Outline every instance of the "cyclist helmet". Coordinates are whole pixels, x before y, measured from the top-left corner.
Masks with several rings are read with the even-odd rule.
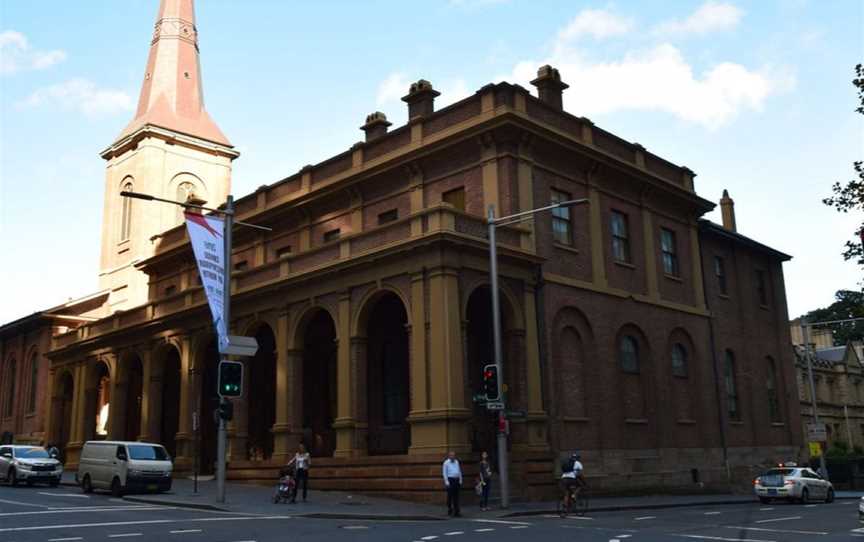
[[[574,450],[571,454],[570,458],[572,459],[579,460],[581,459],[581,455],[579,452],[575,451]]]

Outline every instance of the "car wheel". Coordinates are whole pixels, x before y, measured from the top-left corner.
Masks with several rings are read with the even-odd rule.
[[[27,481],[26,479],[26,484],[28,487],[32,487],[34,484],[34,482],[33,481],[28,479]]]
[[[10,486],[15,487],[18,485],[18,481],[16,472],[13,468],[9,471],[8,478],[8,482]]]
[[[809,492],[807,488],[804,488],[802,491],[800,500],[802,504],[808,504],[809,502]]]
[[[115,477],[112,482],[111,487],[111,493],[113,497],[122,497],[122,486],[119,479]]]
[[[759,497],[759,501],[763,504],[769,504],[771,501],[771,499],[766,497]]]
[[[81,486],[83,493],[92,493],[93,489],[91,481],[89,474],[88,474],[86,475],[85,475],[82,481]]]
[[[835,496],[834,490],[833,489],[829,489],[826,498],[825,503],[830,503],[834,502]]]
[[[50,487],[55,488],[59,486],[60,482],[59,480],[52,480],[50,483]]]

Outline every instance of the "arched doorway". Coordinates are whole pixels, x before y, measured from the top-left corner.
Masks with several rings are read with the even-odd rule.
[[[487,286],[480,286],[473,291],[468,300],[466,312],[466,363],[468,374],[466,381],[468,388],[467,392],[473,405],[473,415],[470,430],[473,451],[486,451],[494,457],[496,448],[497,413],[486,408],[483,387],[482,373],[485,365],[494,363],[494,343],[491,304],[491,289]],[[517,368],[511,366],[510,329],[513,324],[506,296],[499,294],[501,317],[502,339],[502,351],[504,370],[501,382],[508,388],[504,395],[509,409],[516,408],[515,400],[518,396],[518,381],[510,376],[518,373]]]
[[[61,451],[61,461],[65,462],[65,450],[71,436],[72,416],[72,406],[74,395],[74,379],[72,375],[69,371],[63,371],[60,375],[57,381],[57,391],[54,398],[54,414],[53,418],[55,426],[54,436],[55,440],[48,444],[53,444]]]
[[[199,469],[202,474],[211,474],[215,472],[217,437],[217,425],[215,413],[219,403],[217,389],[219,354],[215,338],[210,338],[200,350],[196,360],[196,366],[200,383],[198,390],[198,431],[196,437],[196,446],[198,450],[199,462]]]
[[[367,393],[368,451],[370,455],[405,454],[410,446],[410,430],[407,419],[410,408],[409,349],[407,312],[400,298],[389,291],[375,300],[367,319]]]
[[[86,382],[85,427],[84,440],[98,440],[107,438],[109,427],[109,415],[111,395],[111,380],[109,368],[105,362],[100,361],[88,369],[88,377]]]
[[[336,381],[337,346],[335,324],[327,311],[320,309],[312,315],[305,328],[303,338],[303,358],[302,362],[303,390],[302,412],[303,416],[303,442],[314,457],[331,457],[335,449],[335,436],[332,426],[336,411],[337,392]]]
[[[254,335],[258,343],[258,349],[255,355],[246,365],[248,369],[248,382],[246,394],[247,410],[248,458],[252,460],[266,460],[272,456],[274,443],[272,429],[275,419],[275,399],[276,365],[275,337],[271,328],[265,324],[261,324]]]
[[[180,371],[181,363],[179,351],[175,347],[171,346],[165,350],[162,362],[162,374],[161,383],[162,389],[160,427],[160,441],[172,457],[176,456],[177,449],[176,442],[176,435],[179,430],[180,384],[181,376]]]
[[[140,433],[141,421],[141,412],[143,388],[143,365],[138,355],[134,355],[127,361],[128,365],[126,368],[127,375],[126,390],[126,405],[125,418],[124,439],[128,441],[134,441],[138,439]]]

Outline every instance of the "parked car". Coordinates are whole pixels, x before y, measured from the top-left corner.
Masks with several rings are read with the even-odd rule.
[[[860,497],[862,498],[859,501],[859,505],[858,512],[859,522],[864,523],[864,497]]]
[[[83,446],[76,475],[76,480],[86,494],[96,489],[109,489],[114,496],[120,496],[126,492],[139,491],[163,492],[171,489],[173,465],[170,457],[165,448],[158,444],[141,442],[97,441],[88,441]]]
[[[0,447],[0,476],[11,485],[16,486],[21,480],[32,486],[36,482],[48,483],[53,487],[59,485],[63,470],[62,464],[57,459],[50,457],[49,453],[42,447],[26,445],[5,445]]]
[[[809,468],[798,466],[794,464],[785,464],[767,471],[754,480],[754,492],[762,503],[767,503],[775,499],[782,499],[798,501],[806,503],[816,500],[823,500],[827,503],[833,502],[835,496],[833,484]]]

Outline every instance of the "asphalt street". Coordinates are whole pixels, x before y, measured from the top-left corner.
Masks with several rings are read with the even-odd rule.
[[[853,500],[838,501],[829,505],[761,504],[725,505],[657,510],[588,513],[585,517],[561,519],[555,516],[534,516],[511,518],[488,518],[476,517],[438,521],[404,521],[322,520],[291,516],[303,512],[302,505],[286,507],[285,514],[275,515],[220,512],[131,503],[99,493],[84,496],[77,488],[19,487],[0,486],[0,542],[77,542],[133,540],[150,541],[197,542],[334,541],[338,540],[400,542],[523,541],[527,538],[546,541],[650,542],[661,541],[793,542],[864,540],[864,530],[857,520],[857,502]]]

